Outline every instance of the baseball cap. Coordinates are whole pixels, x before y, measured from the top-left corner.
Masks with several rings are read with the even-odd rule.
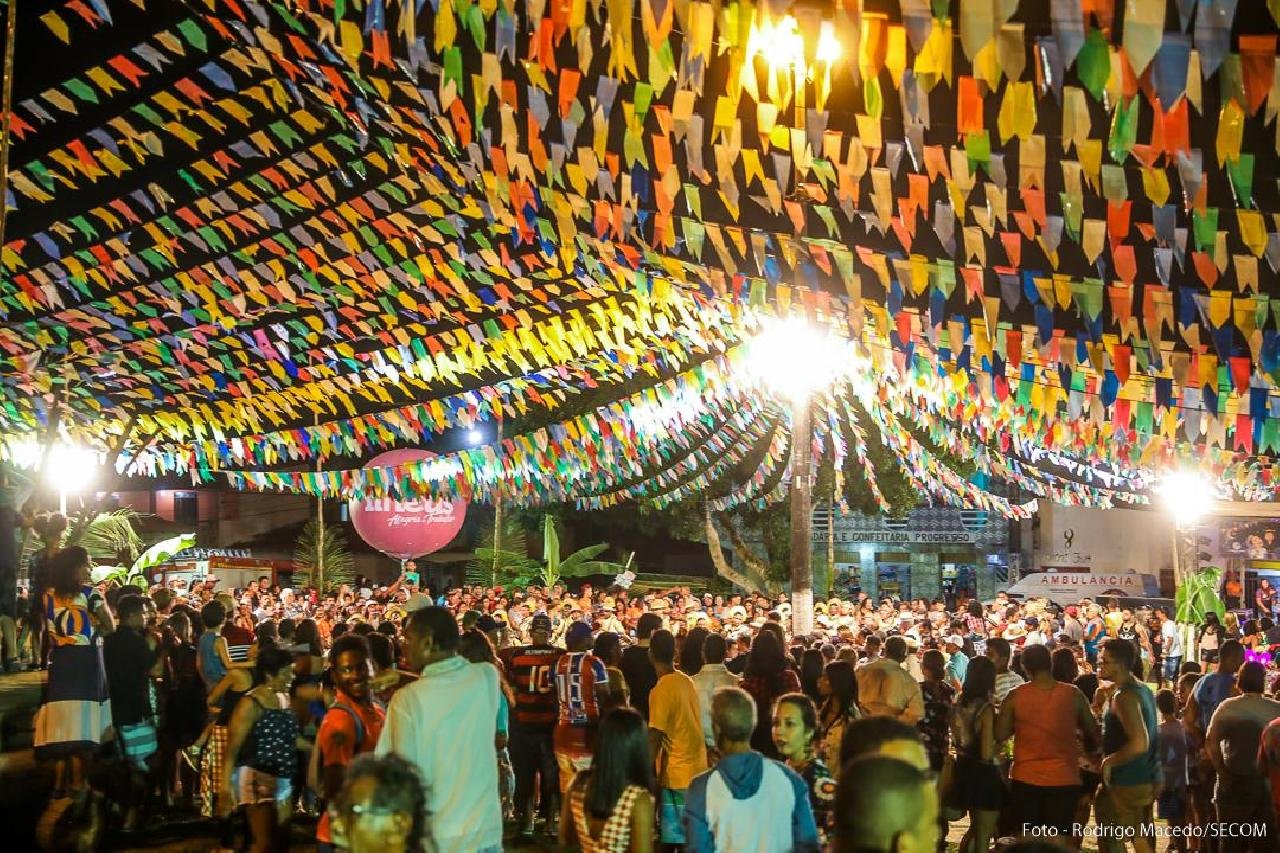
[[[545,613],[541,612],[532,617],[530,628],[531,632],[540,630],[549,632],[553,630],[552,619]]]
[[[964,640],[958,635],[951,635],[945,638],[945,644],[952,644],[961,647],[964,645]]]
[[[574,643],[591,637],[592,633],[592,628],[588,623],[577,621],[571,624],[567,630],[565,638],[567,643]]]
[[[498,629],[502,626],[492,615],[484,614],[479,617],[475,623],[475,627],[481,631],[487,633]]]

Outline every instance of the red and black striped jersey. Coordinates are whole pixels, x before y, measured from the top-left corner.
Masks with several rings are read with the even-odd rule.
[[[530,645],[506,649],[499,653],[515,695],[515,705],[512,716],[513,723],[520,726],[552,727],[558,719],[558,703],[555,685],[555,668],[566,650],[552,646],[534,646]]]

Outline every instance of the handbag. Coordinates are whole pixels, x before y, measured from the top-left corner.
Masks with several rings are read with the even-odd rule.
[[[963,818],[967,813],[965,809],[951,804],[951,800],[955,781],[955,759],[953,754],[948,752],[938,776],[937,787],[942,818],[949,823]]]

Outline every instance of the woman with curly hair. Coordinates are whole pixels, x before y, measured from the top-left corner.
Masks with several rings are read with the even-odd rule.
[[[352,853],[413,853],[422,849],[426,830],[426,802],[423,784],[417,768],[395,754],[381,755],[363,754],[354,759],[347,771],[343,787],[330,807],[336,845]]]

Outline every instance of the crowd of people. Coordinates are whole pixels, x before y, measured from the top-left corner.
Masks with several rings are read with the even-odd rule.
[[[1005,836],[1070,848],[1094,837],[1102,850],[1151,850],[1157,830],[1172,836],[1176,850],[1275,850],[1275,793],[1280,792],[1280,706],[1268,688],[1277,629],[1271,619],[1210,621],[1198,630],[1198,660],[1184,660],[1184,636],[1167,613],[1092,602],[1061,608],[1042,600],[957,603],[855,599],[818,602],[813,635],[792,636],[787,596],[694,594],[690,591],[447,586],[440,594],[399,580],[384,587],[361,582],[327,595],[262,579],[231,591],[211,583],[184,590],[93,585],[84,549],[49,549],[41,563],[40,627],[30,630],[29,657],[49,669],[46,700],[37,716],[36,755],[57,765],[48,825],[97,807],[124,833],[153,825],[165,815],[197,810],[255,851],[288,850],[291,825],[314,818],[318,849],[487,851],[530,841],[588,851],[707,850],[843,850],[927,853],[944,849],[948,823],[968,818],[961,850],[984,851]],[[1222,839],[1208,827],[1245,827]]]

